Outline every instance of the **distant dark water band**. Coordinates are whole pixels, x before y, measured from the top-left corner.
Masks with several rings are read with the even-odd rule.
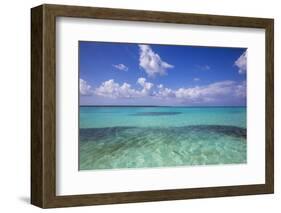
[[[133,116],[154,116],[169,115],[173,115],[182,114],[182,112],[137,112],[139,113],[131,114]]]
[[[214,125],[190,125],[192,126],[174,127],[118,127],[96,128],[80,128],[79,133],[79,137],[80,141],[94,141],[102,139],[109,136],[114,137],[114,136],[119,137],[123,135],[135,135],[135,136],[147,134],[155,134],[153,135],[161,134],[165,134],[168,136],[172,136],[185,135],[185,136],[197,134],[204,138],[204,136],[208,137],[208,135],[213,134],[229,136],[238,138],[242,138],[246,139],[246,129],[234,126]]]

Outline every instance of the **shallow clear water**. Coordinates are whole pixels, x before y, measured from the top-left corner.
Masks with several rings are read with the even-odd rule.
[[[198,165],[227,164],[235,164],[246,163],[247,157],[246,130],[246,107],[80,107],[79,154],[79,170],[130,168],[163,167]]]

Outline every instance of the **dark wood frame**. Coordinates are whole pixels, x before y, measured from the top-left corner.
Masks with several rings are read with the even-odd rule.
[[[229,196],[260,194],[274,193],[274,19],[206,15],[163,12],[116,9],[71,6],[55,5],[42,5],[31,9],[31,126],[31,203],[37,206],[44,208],[76,206],[154,201]],[[265,184],[252,185],[230,186],[184,189],[178,189],[151,191],[112,193],[81,195],[57,196],[56,191],[56,80],[56,17],[70,17],[136,21],[202,25],[259,28],[265,29],[266,35],[266,137],[266,149]]]

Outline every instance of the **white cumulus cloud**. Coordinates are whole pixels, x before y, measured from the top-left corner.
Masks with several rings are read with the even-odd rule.
[[[145,78],[138,78],[137,83],[143,88],[139,90],[132,88],[132,86],[131,85],[125,82],[121,85],[113,80],[114,79],[111,79],[102,83],[99,87],[95,89],[94,93],[99,96],[107,97],[112,98],[135,98],[149,96],[153,93],[151,93],[153,85],[153,84],[149,82],[147,82]]]
[[[233,99],[242,98],[246,97],[246,82],[238,83],[234,81],[222,81],[203,86],[199,86],[188,88],[179,88],[178,90],[174,91],[176,97],[181,100],[188,103],[207,103],[221,101],[228,99]]]
[[[247,51],[245,51],[234,63],[234,65],[238,67],[239,71],[238,69],[239,74],[245,74],[247,70]]]
[[[235,92],[235,94],[238,98],[239,97],[245,98],[246,96],[246,81],[243,81],[241,84],[237,85]]]
[[[173,90],[169,88],[164,87],[161,83],[160,85],[157,86],[158,90],[158,91],[154,93],[155,96],[159,98],[165,98],[163,99],[175,97],[175,94]]]
[[[122,64],[114,64],[116,65],[112,65],[112,66],[121,71],[128,71],[128,67],[126,65]]]
[[[143,89],[141,91],[142,95],[151,95],[151,90],[153,86],[153,84],[149,82],[147,82],[145,78],[138,78],[137,83],[143,87]]]
[[[162,60],[160,56],[152,50],[150,46],[148,45],[139,45],[140,53],[139,62],[139,66],[144,69],[144,70],[147,74],[149,77],[153,77],[157,75],[163,75],[167,74],[167,70],[173,68],[174,66]]]
[[[174,89],[166,87],[162,84],[160,84],[154,87],[153,83],[149,82],[144,78],[138,78],[136,82],[141,88],[133,88],[130,84],[125,82],[120,84],[111,79],[104,82],[92,92],[96,95],[114,99],[119,98],[147,98],[167,100],[171,103],[177,103],[189,105],[198,104],[213,104],[236,103],[245,103],[246,99],[246,81],[241,82],[231,81],[228,80],[224,81],[217,82],[202,86],[188,87],[183,87]],[[90,87],[86,88],[91,91]]]
[[[80,94],[83,95],[91,95],[93,92],[91,87],[85,80],[81,79],[79,80],[80,84],[79,83],[80,90]]]
[[[161,84],[157,86],[158,89],[159,90],[153,93],[155,97],[162,99],[168,99],[177,101],[181,103],[190,104],[222,103],[226,100],[231,101],[245,99],[246,95],[246,82],[244,81],[240,83],[233,81],[222,81],[220,82],[216,82],[205,86],[185,87],[179,88],[174,90],[169,88],[165,87]]]
[[[135,89],[131,88],[131,85],[127,83],[126,82],[121,85],[120,85],[117,83],[112,79],[109,80],[104,82],[97,88],[94,91],[96,95],[101,96],[113,98],[126,98],[135,97],[137,96],[137,92]]]

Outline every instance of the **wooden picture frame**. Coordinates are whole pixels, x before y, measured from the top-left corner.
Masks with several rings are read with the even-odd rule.
[[[273,19],[207,15],[163,12],[118,9],[100,8],[74,6],[52,5],[45,4],[31,9],[31,126],[31,204],[44,208],[77,206],[139,202],[173,200],[243,195],[264,194],[273,193],[274,189],[274,72],[274,23]],[[259,28],[265,29],[266,35],[266,117],[265,175],[265,184],[252,185],[230,186],[200,188],[129,192],[59,196],[56,195],[56,17],[90,18],[101,19],[135,21],[202,25]]]

